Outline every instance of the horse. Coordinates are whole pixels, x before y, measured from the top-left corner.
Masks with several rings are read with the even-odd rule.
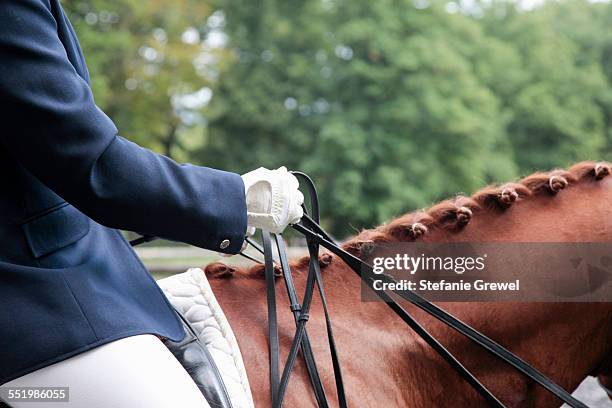
[[[581,162],[566,170],[560,169],[532,174],[518,181],[486,187],[470,196],[459,195],[428,208],[403,215],[375,228],[363,230],[341,246],[360,258],[373,243],[411,242],[418,240],[425,242],[612,242],[612,169],[609,163]],[[319,257],[343,373],[349,407],[487,407],[485,400],[451,369],[432,349],[381,302],[362,302],[360,279],[335,255],[323,252]],[[589,375],[598,376],[602,385],[612,385],[612,302],[569,303],[503,302],[436,302],[443,308],[527,361],[566,389],[572,391]],[[270,406],[266,298],[263,266],[257,265],[247,268],[214,262],[203,269],[234,331],[243,355],[256,407]],[[406,309],[443,344],[508,407],[558,407],[561,402],[535,383],[415,307],[407,304]],[[308,330],[318,368],[330,401],[336,398],[332,365],[325,335],[325,322],[320,301],[314,300],[311,308]],[[285,398],[285,407],[316,406],[305,365],[300,362],[295,366]],[[278,297],[278,309],[288,311],[278,315],[280,342],[286,357],[294,332],[293,318],[286,299]],[[301,258],[292,262],[298,293],[303,293],[308,258]]]

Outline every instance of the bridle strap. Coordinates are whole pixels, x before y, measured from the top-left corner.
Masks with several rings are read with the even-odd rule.
[[[315,259],[313,268],[315,273],[315,278],[319,292],[319,294],[322,304],[326,325],[327,337],[331,355],[335,381],[339,404],[340,407],[347,407],[343,378],[337,348],[335,342],[331,320],[328,309],[327,301],[324,290],[320,269],[318,262],[318,244],[309,244],[309,249],[311,260]]]
[[[326,328],[332,361],[339,407],[347,408],[347,404],[338,353],[333,336],[333,332],[318,261],[319,255],[319,244],[306,237],[310,258],[304,295],[301,305],[296,291],[288,261],[284,240],[280,234],[273,234],[278,252],[280,264],[288,296],[296,327],[294,335],[280,381],[278,378],[279,360],[278,322],[277,324],[274,278],[274,268],[270,233],[263,232],[263,249],[265,261],[265,271],[268,301],[268,309],[270,360],[270,378],[273,408],[278,408],[282,407],[284,397],[295,362],[300,349],[304,358],[318,406],[322,408],[328,408],[329,406],[323,385],[318,372],[306,328],[309,317],[310,308],[316,283],[321,300],[326,322]],[[311,195],[311,207],[314,219],[319,219],[317,192]],[[307,210],[305,206],[304,210],[307,215]]]
[[[264,252],[265,272],[265,278],[267,290],[268,329],[269,355],[270,386],[272,405],[274,407],[278,406],[279,372],[279,361],[280,351],[276,307],[276,302],[275,283],[273,258],[270,234],[264,231],[262,234],[262,239]]]
[[[283,372],[277,392],[277,406],[281,407],[289,380],[290,375],[296,359],[298,350],[301,347],[302,352],[317,401],[318,406],[326,408],[328,407],[326,396],[316,365],[309,338],[305,326],[309,316],[308,314],[313,290],[313,282],[311,278],[307,279],[306,290],[304,297],[303,305],[300,304],[293,281],[286,254],[285,245],[282,237],[278,234],[274,235],[278,251],[280,263],[290,304],[290,309],[293,314],[296,327],[296,331],[288,357]]]
[[[296,361],[300,345],[306,333],[306,324],[309,318],[309,311],[314,289],[314,276],[311,270],[309,271],[302,305],[296,304],[297,310],[294,306],[294,312],[297,316],[295,333],[286,362],[284,367],[279,390],[278,407],[282,406],[282,402],[286,391],[292,370]],[[328,406],[325,394],[321,385],[321,390],[315,389],[315,394],[319,406],[327,407]],[[315,371],[316,378],[320,381],[318,371]],[[302,354],[306,357],[306,350],[302,350]]]
[[[334,337],[332,324],[320,269],[319,258],[319,244],[305,236],[309,253],[309,266],[314,272],[320,299],[321,299],[326,325],[328,344],[330,351],[339,406],[341,408],[348,407],[347,403],[345,390],[338,352]],[[310,206],[313,221],[318,224],[320,217],[318,195],[314,183],[306,173],[292,171],[295,176],[306,180],[306,184],[310,198]],[[308,209],[303,205],[304,214],[308,217]],[[332,238],[327,236],[330,240]]]

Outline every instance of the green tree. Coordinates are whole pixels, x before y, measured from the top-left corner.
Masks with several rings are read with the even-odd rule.
[[[565,165],[581,159],[612,159],[612,16],[612,5],[579,0],[548,1],[532,10],[524,10],[513,0],[478,0],[470,2],[439,0],[254,0],[150,0],[67,0],[63,1],[85,49],[97,102],[117,123],[122,135],[180,160],[241,172],[260,166],[286,166],[311,173],[320,189],[326,226],[341,236],[356,228],[374,225],[402,212],[421,207],[460,191],[469,192],[489,182],[504,181],[529,171]]]
[[[493,12],[489,13],[485,22],[486,31],[513,49],[512,56],[504,61],[505,68],[496,69],[485,79],[500,98],[504,107],[511,113],[507,134],[514,149],[517,165],[525,171],[564,165],[575,161],[602,157],[610,148],[608,136],[610,129],[610,81],[606,77],[602,61],[606,44],[610,45],[610,35],[599,13],[607,11],[609,21],[610,5],[592,4],[585,1],[567,1],[549,4],[530,12],[515,12],[512,4],[504,3],[498,4]]]
[[[210,14],[210,6],[205,2],[194,0],[152,1],[122,0],[65,0],[64,6],[78,34],[88,62],[96,101],[117,123],[121,134],[141,144],[169,155],[178,154],[190,145],[183,145],[180,136],[186,133],[193,138],[195,134],[188,129],[202,124],[201,107],[210,100],[211,93],[208,87],[214,74],[207,71],[201,62],[202,58],[220,58],[219,54],[205,45],[201,39],[207,28],[206,22]]]
[[[240,171],[259,165],[275,166],[284,164],[312,173],[320,187],[330,226],[337,232],[346,233],[346,225],[372,225],[409,209],[425,205],[460,188],[469,191],[487,181],[514,176],[514,165],[504,133],[505,119],[495,95],[475,74],[472,64],[474,41],[482,41],[484,34],[476,21],[464,15],[449,15],[441,6],[419,10],[410,3],[393,1],[365,2],[254,2],[232,1],[224,5],[230,44],[237,60],[221,73],[209,111],[208,140],[200,155],[202,161],[231,167]]]

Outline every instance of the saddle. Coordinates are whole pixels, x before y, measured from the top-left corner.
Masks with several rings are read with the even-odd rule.
[[[211,408],[253,408],[254,406],[246,371],[239,348],[232,330],[214,295],[203,270],[198,268],[194,268],[182,273],[159,280],[158,284],[172,305],[183,324],[186,334],[182,341],[174,342],[167,339],[162,341],[183,366],[194,381],[209,404]]]

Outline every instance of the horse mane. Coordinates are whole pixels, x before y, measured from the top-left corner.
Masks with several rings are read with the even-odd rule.
[[[584,161],[571,166],[568,170],[558,169],[547,172],[536,172],[515,182],[487,186],[470,196],[458,195],[453,198],[445,200],[428,208],[405,214],[375,228],[362,230],[355,236],[342,244],[344,249],[356,256],[361,256],[365,248],[377,243],[401,242],[414,241],[436,229],[440,229],[455,233],[461,231],[472,219],[475,214],[484,211],[493,211],[501,213],[517,203],[536,195],[546,195],[553,197],[569,186],[581,182],[598,181],[612,174],[612,164],[605,162]],[[264,266],[259,264],[244,268],[219,262],[213,262],[204,268],[208,278],[228,278],[237,274],[249,277],[262,277]],[[306,268],[309,260],[306,256],[292,262],[291,267],[300,270]],[[323,269],[331,263],[334,257],[328,253],[322,253],[318,261]]]

